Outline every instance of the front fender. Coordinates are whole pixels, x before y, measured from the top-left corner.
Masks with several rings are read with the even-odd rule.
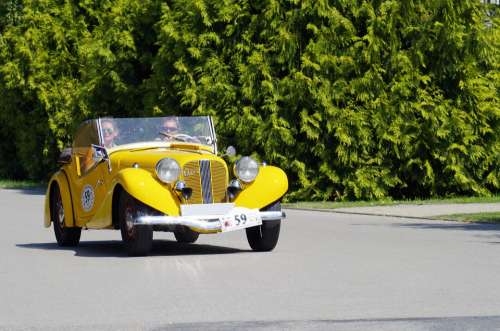
[[[157,180],[152,173],[146,170],[138,168],[129,168],[120,171],[116,178],[117,181],[123,188],[127,192],[136,199],[149,206],[159,211],[171,216],[176,216],[180,215],[180,201],[167,184],[164,184]]]
[[[264,166],[259,169],[259,173],[256,179],[242,190],[236,198],[234,202],[236,206],[250,208],[256,208],[260,209],[281,198],[288,191],[288,180],[284,171],[279,168],[272,166]]]
[[[54,185],[58,185],[60,192],[65,213],[65,222],[66,226],[70,227],[74,226],[74,218],[72,202],[71,198],[71,194],[68,181],[65,173],[61,169],[51,177],[49,182],[45,198],[44,217],[44,226],[48,228],[51,224],[51,220],[50,203],[51,193]]]
[[[114,178],[105,197],[102,205],[95,215],[86,225],[88,228],[104,228],[112,226],[112,219],[113,197],[115,193],[115,188],[119,185],[129,194],[136,199],[160,212],[164,213],[170,216],[178,216],[180,213],[180,204],[178,199],[167,185],[160,182],[156,179],[152,173],[146,170],[138,168],[127,168],[120,171]]]

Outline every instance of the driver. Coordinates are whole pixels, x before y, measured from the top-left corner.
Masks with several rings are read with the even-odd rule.
[[[164,119],[161,129],[162,140],[171,142],[174,141],[180,141],[196,143],[200,143],[199,139],[180,132],[179,127],[178,119],[175,117],[168,117]]]
[[[168,117],[164,119],[162,127],[162,132],[164,133],[163,138],[163,140],[168,141],[172,141],[176,140],[175,137],[179,132],[179,128],[177,119],[174,117]]]

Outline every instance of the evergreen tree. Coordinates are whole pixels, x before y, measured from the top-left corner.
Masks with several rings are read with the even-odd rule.
[[[370,199],[388,196],[404,198],[459,194],[487,195],[499,190],[500,127],[499,86],[500,33],[497,7],[483,5],[475,0],[460,1],[328,0],[277,1],[213,0],[105,0],[23,0],[10,0],[10,6],[0,6],[0,117],[2,127],[0,153],[16,157],[0,159],[0,176],[43,177],[54,165],[54,157],[70,140],[73,129],[83,119],[99,116],[146,116],[170,114],[214,116],[222,144],[233,144],[244,154],[250,154],[284,168],[289,176],[291,187],[290,199]]]

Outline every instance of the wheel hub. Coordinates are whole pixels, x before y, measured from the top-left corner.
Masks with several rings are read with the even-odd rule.
[[[64,223],[65,218],[63,204],[62,206],[62,201],[59,199],[57,202],[57,214],[59,225],[62,227],[60,228],[64,227],[65,224]]]
[[[128,206],[125,211],[125,222],[127,234],[130,236],[133,236],[134,234],[134,222],[135,214],[133,209],[129,206]]]

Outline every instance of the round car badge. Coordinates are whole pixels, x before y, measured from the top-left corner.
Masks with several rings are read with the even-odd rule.
[[[82,206],[84,211],[86,212],[90,211],[93,207],[94,203],[94,199],[95,195],[92,186],[88,185],[85,185],[82,191],[81,200]]]

